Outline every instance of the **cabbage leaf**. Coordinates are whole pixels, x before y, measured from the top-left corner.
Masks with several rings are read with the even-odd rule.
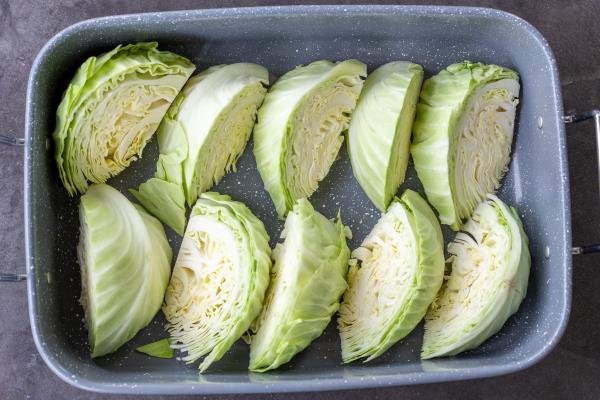
[[[170,345],[169,339],[164,338],[157,341],[146,344],[136,348],[136,351],[146,354],[153,357],[160,358],[164,358],[169,359],[174,357],[174,353]]]

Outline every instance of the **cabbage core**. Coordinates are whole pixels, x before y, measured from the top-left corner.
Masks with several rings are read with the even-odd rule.
[[[489,193],[493,193],[498,189],[500,180],[506,172],[509,161],[514,128],[514,123],[518,97],[519,87],[516,81],[512,79],[504,79],[483,86],[476,91],[470,100],[456,129],[454,145],[449,152],[449,156],[453,165],[452,178],[457,207],[457,212],[460,219],[466,219],[479,202]]]
[[[350,114],[356,103],[356,86],[362,86],[362,80],[357,77],[344,77],[344,79],[324,85],[305,101],[307,102],[297,111],[292,121],[290,132],[291,149],[287,151],[285,165],[289,191],[291,198],[296,199],[310,196],[318,187],[318,183],[324,179],[336,158],[344,139],[343,133],[348,127],[350,119]]]

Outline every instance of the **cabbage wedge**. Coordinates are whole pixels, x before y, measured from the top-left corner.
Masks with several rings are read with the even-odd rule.
[[[470,217],[474,209],[488,194],[496,191],[509,163],[520,86],[518,74],[508,68],[466,61],[451,65],[437,75],[424,82],[413,128],[413,140],[411,151],[416,171],[422,183],[429,201],[438,210],[440,221],[457,231],[464,220]]]
[[[425,329],[421,359],[427,359],[437,357],[455,355],[478,346],[501,329],[509,317],[517,311],[526,294],[530,269],[531,259],[528,247],[528,239],[515,209],[510,208],[495,196],[490,196],[476,208],[472,217],[465,224],[448,247],[452,269],[451,273],[425,317]]]
[[[365,357],[369,361],[381,355],[394,344],[411,332],[423,317],[441,286],[444,274],[443,238],[439,222],[428,204],[414,191],[406,190],[400,199],[395,199],[359,248],[353,251],[348,274],[349,289],[345,292],[339,312],[338,327],[340,333],[343,362],[347,363]]]
[[[280,218],[284,218],[287,213],[299,198],[308,198],[317,188],[320,181],[324,179],[336,157],[343,141],[343,132],[349,127],[350,115],[355,107],[367,73],[365,64],[356,60],[349,60],[337,63],[323,60],[298,67],[282,76],[270,89],[258,114],[258,121],[254,130],[254,153],[259,171],[265,186],[272,199]]]
[[[300,199],[288,215],[281,236],[285,241],[281,244],[277,244],[273,254],[274,263],[271,280],[262,312],[253,325],[252,329],[256,334],[250,338],[250,371],[263,372],[277,367],[287,362],[296,354],[305,348],[316,338],[321,335],[328,324],[332,315],[338,310],[340,297],[347,288],[346,277],[350,252],[346,243],[346,235],[350,235],[348,228],[344,227],[339,217],[335,222],[327,219],[315,210],[306,199]]]
[[[120,46],[100,56],[88,58],[79,68],[68,87],[57,110],[57,121],[53,136],[55,143],[55,157],[62,183],[70,195],[86,192],[89,182],[101,183],[124,170],[131,162],[140,157],[145,146],[152,136],[170,105],[195,69],[194,65],[184,57],[157,49],[157,42]]]
[[[192,210],[166,295],[163,310],[167,320],[173,348],[188,352],[182,359],[189,364],[206,355],[199,368],[202,373],[214,362],[220,359],[248,328],[260,311],[269,281],[269,271],[271,266],[269,238],[262,223],[243,203],[231,200],[229,196],[209,192],[201,195]]]
[[[89,344],[92,358],[112,353],[133,337],[138,331],[146,326],[160,309],[169,279],[172,253],[163,228],[159,221],[131,202],[117,190],[105,184],[91,185],[81,199],[79,208],[80,224],[80,236],[78,250],[78,258],[81,269],[82,288],[81,299],[89,335]]]
[[[423,76],[423,70],[420,65],[404,61],[397,61],[383,65],[371,73],[366,80],[348,129],[348,151],[354,175],[366,194],[377,208],[384,212],[404,179],[408,163],[411,132]]]
[[[158,140],[160,153],[155,176],[139,186],[138,190],[131,191],[142,204],[154,215],[182,236],[185,226],[185,212],[186,204],[191,207],[201,193],[206,191],[219,182],[226,173],[235,170],[235,164],[244,150],[254,125],[257,111],[264,98],[269,80],[267,70],[259,65],[248,63],[213,66],[191,78],[169,110],[158,130]]]

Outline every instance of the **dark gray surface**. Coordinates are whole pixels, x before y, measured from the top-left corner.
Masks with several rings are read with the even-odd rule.
[[[504,398],[516,393],[525,398],[553,397],[597,398],[595,379],[600,371],[596,330],[599,318],[596,311],[600,296],[592,294],[595,283],[592,273],[599,256],[583,256],[575,259],[573,312],[567,333],[557,349],[542,363],[524,372],[500,378],[470,382],[354,392],[357,397],[368,396],[416,398],[420,395],[442,397],[478,398],[484,395],[489,398]],[[5,134],[21,136],[26,76],[33,57],[49,37],[62,28],[84,18],[115,13],[164,9],[155,4],[144,3],[144,7],[134,9],[126,3],[105,3],[101,5],[62,5],[0,2],[0,49],[3,56],[0,62],[0,91],[5,99],[16,98],[14,103],[5,102],[0,113],[0,124]],[[589,50],[599,44],[600,27],[593,25],[592,2],[570,5],[557,2],[554,8],[547,4],[537,9],[507,7],[508,3],[476,3],[506,9],[532,22],[548,39],[558,59],[563,84],[565,108],[582,110],[600,104],[600,76],[598,51]],[[4,284],[2,290],[3,325],[1,329],[0,390],[4,398],[45,397],[92,398],[91,394],[77,391],[60,382],[42,363],[33,345],[28,326],[24,286]],[[571,136],[569,140],[573,197],[573,231],[575,244],[600,239],[596,191],[594,141],[589,124],[568,128]],[[21,171],[23,158],[15,149],[1,148],[6,173],[0,185],[6,185],[1,192],[4,197],[0,203],[0,227],[4,232],[5,270],[23,271]],[[170,3],[171,8],[185,8],[200,7],[199,3]],[[342,393],[324,393],[321,398],[334,398]],[[311,396],[293,395],[299,399]],[[217,5],[202,2],[202,6]]]
[[[123,393],[232,393],[298,391],[310,385],[316,390],[361,388],[484,377],[517,371],[536,362],[555,345],[565,327],[570,303],[570,214],[567,201],[564,129],[556,66],[543,38],[528,24],[504,12],[486,9],[403,6],[341,6],[277,7],[175,12],[104,18],[81,23],[53,38],[40,54],[32,70],[28,99],[26,180],[31,183],[25,199],[30,219],[29,280],[31,327],[43,357],[62,378],[85,389]],[[367,364],[340,365],[339,341],[334,322],[308,348],[283,367],[266,374],[251,374],[246,369],[248,347],[240,341],[222,359],[199,377],[195,366],[168,360],[153,359],[133,351],[137,346],[165,336],[161,315],[115,353],[92,361],[89,357],[79,301],[79,268],[74,244],[78,233],[77,197],[69,198],[58,180],[51,146],[47,146],[60,93],[56,88],[65,86],[75,67],[90,54],[98,54],[116,44],[157,39],[162,47],[187,56],[201,69],[211,65],[245,60],[261,64],[278,76],[298,65],[320,58],[339,59],[356,58],[365,61],[371,70],[391,59],[401,58],[420,62],[427,77],[444,66],[467,59],[498,63],[519,71],[522,81],[521,100],[510,168],[498,196],[518,209],[531,242],[532,270],[527,295],[517,314],[509,319],[500,333],[477,349],[454,358],[420,361],[421,329],[416,330],[380,358]],[[372,228],[379,214],[354,179],[348,158],[343,150],[326,178],[310,200],[317,209],[332,218],[341,207],[343,222],[354,231],[349,246],[355,249]],[[245,202],[264,223],[274,243],[282,229],[256,168],[250,144],[238,163],[238,172],[229,174],[213,189]],[[151,143],[143,158],[108,183],[125,193],[155,174],[155,143]],[[422,192],[411,165],[403,189],[409,187]],[[170,234],[171,247],[178,250],[180,238]],[[553,155],[553,159],[538,157],[539,152]],[[447,229],[446,243],[455,235]]]

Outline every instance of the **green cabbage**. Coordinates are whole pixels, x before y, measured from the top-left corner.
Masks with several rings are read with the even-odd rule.
[[[259,65],[247,63],[214,66],[191,78],[168,112],[158,131],[158,138],[160,153],[155,176],[140,186],[137,191],[131,190],[137,199],[154,215],[182,236],[185,225],[185,202],[191,207],[201,193],[209,189],[215,184],[228,172],[235,169],[235,164],[245,147],[253,128],[257,110],[264,98],[268,81],[268,71]]]
[[[398,61],[383,65],[370,74],[361,93],[348,130],[348,151],[354,174],[364,191],[379,210],[384,212],[404,179],[409,157],[409,150],[411,131],[420,89],[423,78],[423,68],[419,65],[403,61]]]
[[[169,339],[162,339],[157,341],[156,341],[136,348],[136,351],[146,354],[153,357],[161,358],[165,358],[169,359],[174,357],[174,353],[170,345]]]
[[[168,322],[168,327],[172,340],[172,347],[188,353],[182,360],[191,363],[203,356],[207,355],[199,367],[202,373],[215,361],[219,360],[240,336],[247,331],[251,323],[260,312],[269,280],[269,272],[271,264],[269,238],[261,221],[242,203],[233,200],[228,196],[209,192],[201,195],[192,210],[166,295],[163,310]]]
[[[338,327],[340,332],[343,362],[349,362],[365,357],[369,361],[379,356],[395,343],[410,333],[423,317],[441,286],[444,273],[443,237],[438,220],[429,206],[416,192],[406,190],[401,199],[395,199],[359,248],[353,251],[348,274],[349,289],[345,293],[339,312]]]
[[[158,220],[148,214],[140,207],[133,204],[117,190],[105,184],[96,184],[91,186],[81,198],[79,210],[81,228],[78,250],[78,258],[81,269],[82,289],[81,300],[89,333],[89,343],[92,357],[98,357],[115,351],[149,323],[160,308],[169,279],[172,253],[162,226]]]
[[[157,43],[139,43],[134,45],[120,46],[98,57],[90,57],[80,67],[68,87],[58,108],[56,128],[53,135],[55,143],[55,157],[62,183],[70,195],[86,192],[88,181],[100,183],[119,173],[141,154],[146,144],[151,138],[168,108],[195,68],[189,60],[175,54],[157,50]]]
[[[286,73],[271,87],[258,114],[258,121],[254,130],[254,152],[259,172],[281,218],[292,208],[297,199],[309,197],[317,188],[319,183],[327,174],[338,153],[343,140],[343,133],[348,127],[351,113],[354,109],[366,75],[366,65],[356,59],[337,63],[323,60],[299,67]]]
[[[441,222],[457,230],[465,219],[470,216],[476,205],[497,189],[509,163],[515,116],[519,93],[519,78],[517,72],[495,65],[487,65],[465,61],[451,66],[424,82],[413,128],[413,142],[411,150],[416,170],[430,202],[438,211]]]
[[[316,338],[321,335],[328,324],[332,315],[338,310],[340,297],[347,288],[346,277],[350,252],[346,243],[346,236],[350,235],[349,229],[343,226],[339,216],[335,222],[327,219],[315,210],[306,199],[300,199],[288,215],[281,237],[285,239],[284,244],[277,244],[273,254],[274,263],[271,280],[262,312],[252,328],[255,333],[251,338],[250,364],[249,369],[253,371],[262,372],[275,368],[287,362],[296,354],[305,348]]]
[[[515,209],[507,206],[495,196],[490,196],[475,209],[472,217],[464,225],[453,241],[448,246],[452,268],[451,273],[426,316],[424,340],[421,356],[424,359],[453,355],[476,347],[500,330],[509,317],[516,312],[526,294],[531,261],[528,245],[528,240]]]

